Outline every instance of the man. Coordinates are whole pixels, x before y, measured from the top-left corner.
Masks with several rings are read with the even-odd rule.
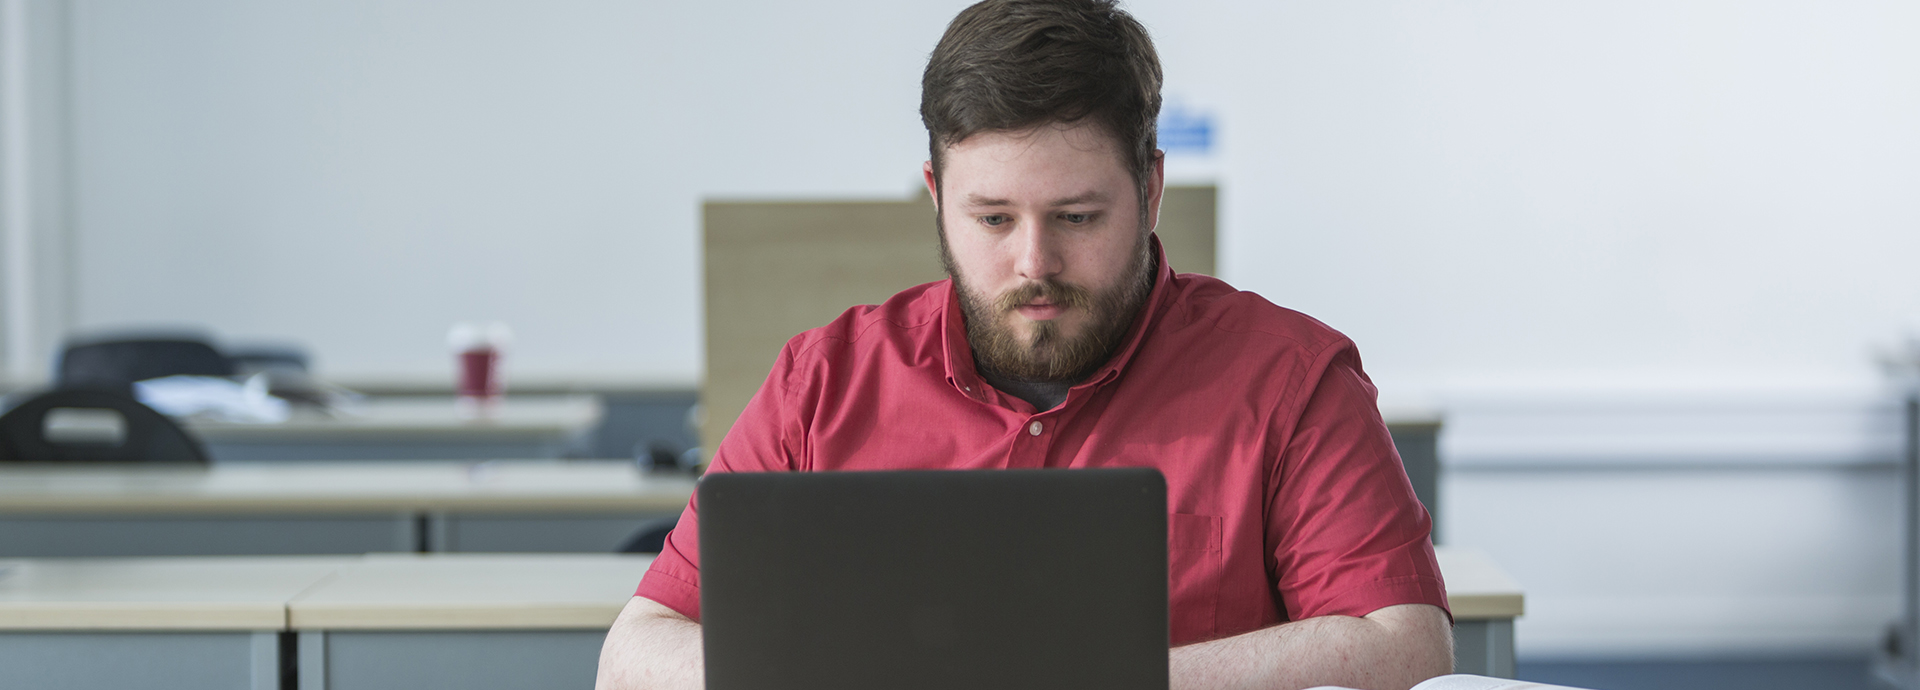
[[[1451,670],[1451,639],[1444,592],[1428,537],[1431,522],[1411,491],[1351,342],[1325,325],[1208,277],[1173,273],[1153,236],[1163,185],[1163,160],[1154,140],[1161,72],[1145,29],[1107,0],[985,1],[958,15],[933,53],[923,79],[922,115],[930,134],[931,159],[922,170],[937,210],[939,246],[950,280],[910,288],[878,306],[857,308],[788,342],[768,379],[717,450],[710,472],[1150,466],[1162,470],[1168,484],[1173,688],[1404,687]],[[602,688],[701,686],[696,506],[690,504],[661,554],[608,635],[599,671]]]

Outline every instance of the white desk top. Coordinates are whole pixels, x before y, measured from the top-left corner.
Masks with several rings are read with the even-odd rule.
[[[347,629],[604,629],[630,599],[652,557],[615,555],[374,554],[363,557],[278,557],[0,561],[0,629]],[[1438,551],[1453,613],[1458,620],[1511,618],[1523,613],[1523,595],[1518,586],[1481,552],[1441,547]]]
[[[0,560],[0,630],[281,630],[287,625],[286,602],[357,559],[338,557],[305,557],[239,558],[209,557],[201,558],[136,559]]]
[[[437,554],[432,555],[374,554],[340,572],[338,576],[292,600],[288,605],[290,626],[299,629],[606,629],[633,595],[634,590],[654,558],[649,555],[579,554],[541,555]]]
[[[599,422],[604,410],[598,397],[586,395],[550,395],[542,396],[508,396],[494,416],[472,420],[461,415],[452,396],[420,397],[372,397],[350,410],[335,415],[296,408],[296,415],[287,422],[257,424],[188,420],[185,426],[201,440],[211,443],[257,442],[350,441],[364,442],[402,440],[455,441],[496,441],[504,439],[561,439],[586,431]]]
[[[0,466],[0,513],[117,513],[140,512],[271,513],[479,510],[502,512],[675,512],[684,507],[695,486],[691,477],[647,477],[628,461],[492,461],[482,462],[323,462],[225,463],[204,467],[41,465]]]

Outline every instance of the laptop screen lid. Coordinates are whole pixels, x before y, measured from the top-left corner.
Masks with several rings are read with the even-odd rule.
[[[1162,690],[1168,686],[1167,545],[1165,482],[1153,469],[722,473],[704,477],[698,488],[702,618],[707,688],[718,690],[777,688],[1136,688]]]

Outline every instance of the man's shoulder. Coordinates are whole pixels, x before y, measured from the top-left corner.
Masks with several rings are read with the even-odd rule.
[[[946,307],[950,281],[942,280],[911,287],[896,294],[878,305],[860,305],[849,308],[831,322],[795,335],[787,344],[788,354],[796,360],[844,357],[864,350],[908,348],[929,344],[938,345],[941,317]]]
[[[1227,340],[1253,341],[1279,347],[1298,347],[1313,352],[1323,351],[1332,346],[1352,344],[1346,336],[1330,326],[1302,312],[1277,305],[1256,293],[1237,289],[1220,279],[1200,274],[1177,274],[1174,281],[1175,300],[1167,315],[1169,327],[1180,330],[1191,330],[1195,335],[1228,336]]]

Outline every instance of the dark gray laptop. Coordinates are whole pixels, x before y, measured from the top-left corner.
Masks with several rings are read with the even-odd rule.
[[[1167,545],[1165,483],[1152,469],[718,474],[703,478],[699,486],[701,603],[707,687],[714,690],[831,688],[835,690],[1081,688],[1164,690],[1168,686]]]

